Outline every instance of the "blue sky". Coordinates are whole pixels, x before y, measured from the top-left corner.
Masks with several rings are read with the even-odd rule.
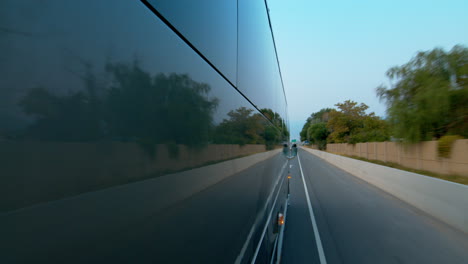
[[[348,99],[365,103],[379,116],[385,116],[385,106],[375,95],[375,89],[378,85],[388,83],[385,74],[388,68],[408,62],[417,51],[428,50],[438,47],[448,50],[457,44],[468,46],[468,0],[413,1],[409,0],[375,1],[354,0],[350,1],[280,0],[267,0],[270,12],[288,103],[292,138],[297,138],[306,118],[312,113]]]

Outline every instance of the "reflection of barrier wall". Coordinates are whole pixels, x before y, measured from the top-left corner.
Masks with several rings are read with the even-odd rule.
[[[316,150],[306,149],[305,150],[319,157],[333,165],[346,171],[395,196],[441,220],[468,233],[468,186],[441,180],[430,177],[375,164]]]
[[[358,143],[354,145],[350,144],[327,144],[327,151],[332,153],[356,156],[362,157],[371,160],[377,160],[396,163],[409,168],[418,169],[443,174],[455,174],[464,176],[468,176],[468,139],[456,140],[453,144],[450,158],[440,158],[437,151],[438,141],[428,141],[410,145],[404,145],[393,142],[380,142]]]
[[[142,147],[134,143],[64,143],[42,142],[1,142],[0,147],[0,211],[24,206],[38,202],[51,200],[67,196],[151,177],[200,166],[215,162],[266,151],[264,145],[209,145],[200,149],[191,149],[182,145],[178,145],[178,153],[176,157],[170,158],[168,145],[157,145],[153,156],[149,155]]]
[[[254,198],[252,208],[243,208],[242,214],[260,212],[255,203],[259,197],[268,196],[269,191],[263,195],[264,187],[273,186],[274,182],[264,182],[266,177],[262,174],[267,167],[276,173],[270,178],[275,179],[285,166],[286,159],[278,155],[281,150],[277,149],[190,170],[105,189],[30,207],[0,215],[0,230],[2,246],[1,257],[3,263],[13,263],[9,261],[14,255],[16,261],[19,248],[29,255],[24,257],[34,259],[38,256],[51,256],[54,251],[54,260],[60,258],[70,258],[67,253],[77,252],[77,248],[89,250],[89,244],[94,243],[91,253],[98,252],[102,254],[115,254],[99,242],[115,238],[120,239],[125,238],[134,251],[134,238],[147,237],[137,233],[143,230],[155,230],[155,235],[164,237],[168,235],[174,236],[174,227],[180,227],[182,221],[181,231],[191,227],[198,231],[202,226],[206,228],[205,221],[189,217],[194,214],[192,210],[215,213],[212,217],[218,221],[224,217],[223,212],[234,213],[229,211],[231,204],[237,202],[246,203],[245,199]],[[188,206],[176,206],[182,204],[187,205],[194,204],[184,200],[240,172],[249,169],[247,176],[252,179],[245,183],[255,185],[244,193],[233,193],[233,195],[222,195],[218,192],[216,198],[221,197],[219,201],[213,201],[214,207],[208,198],[213,197],[213,193],[202,194],[197,198],[204,197],[204,203],[198,203],[196,208]],[[247,177],[236,177],[234,182],[227,182],[221,190],[229,190],[230,186],[237,186]],[[199,232],[184,232],[183,238],[189,238],[192,242],[200,239]],[[160,226],[154,228],[136,227],[142,225],[148,225],[149,222],[155,225],[162,222],[173,226]],[[241,223],[252,223],[256,214],[247,216]],[[239,227],[221,224],[215,230],[235,228]],[[156,247],[151,253],[162,254],[161,250]],[[167,218],[172,221],[158,221],[158,218]],[[117,242],[112,248],[123,248]],[[87,255],[83,261],[89,261]],[[244,229],[249,226],[239,226]]]

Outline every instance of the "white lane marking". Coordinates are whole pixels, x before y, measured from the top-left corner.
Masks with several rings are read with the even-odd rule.
[[[239,264],[242,260],[246,251],[248,245],[252,237],[257,225],[265,211],[266,211],[268,205],[273,195],[274,191],[280,180],[285,168],[286,168],[287,163],[285,163],[282,167],[280,174],[278,176],[275,186],[267,199],[267,202],[262,209],[261,213],[257,215],[257,217],[254,223],[251,228],[246,240],[239,254],[236,259],[235,264]]]
[[[275,240],[273,251],[273,252],[274,253],[276,251],[278,243],[278,235]],[[274,264],[274,260],[273,255],[275,254],[273,254],[272,255],[271,259],[270,264]]]
[[[256,258],[258,254],[265,235],[269,224],[272,217],[273,211],[275,210],[275,206],[277,202],[277,200],[281,191],[281,188],[284,182],[285,177],[281,177],[282,179],[281,183],[278,189],[277,194],[274,201],[269,214],[265,225],[260,239],[257,245],[256,250],[253,256],[251,263],[254,264],[256,260]]]
[[[314,233],[316,240],[317,249],[319,254],[319,259],[321,264],[327,264],[322,244],[317,226],[314,214],[310,200],[309,194],[306,183],[305,179],[300,160],[299,156],[299,152],[298,155],[297,155],[301,174],[304,186],[307,201],[309,209],[310,216],[312,223]]]

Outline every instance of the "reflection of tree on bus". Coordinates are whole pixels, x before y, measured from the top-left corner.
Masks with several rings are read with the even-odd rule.
[[[66,95],[57,95],[42,87],[37,87],[29,90],[19,103],[25,113],[35,118],[34,122],[22,133],[22,137],[36,140],[76,142],[102,140],[137,141],[149,151],[156,144],[183,144],[193,147],[202,146],[210,142],[221,144],[265,144],[269,150],[289,135],[286,126],[280,116],[269,109],[261,109],[263,115],[251,109],[243,107],[230,111],[227,118],[217,126],[213,126],[213,115],[218,103],[218,98],[207,98],[211,88],[208,84],[193,81],[187,74],[160,74],[152,75],[142,69],[136,61],[132,65],[121,63],[108,63],[105,70],[112,78],[111,84],[99,85],[90,67],[86,65],[86,74],[82,78],[85,85],[85,89]]]
[[[215,134],[215,143],[226,144],[238,144],[242,145],[247,144],[265,144],[268,150],[270,149],[282,141],[282,133],[280,129],[281,126],[273,126],[265,117],[251,109],[245,107],[241,107],[235,110],[231,110],[228,114],[229,118],[224,120],[216,127]],[[263,109],[266,113],[273,112],[269,109]],[[282,121],[278,119],[280,125]],[[269,117],[268,114],[265,116]]]
[[[19,102],[24,112],[35,117],[35,122],[27,128],[24,136],[41,140],[66,141],[84,141],[104,139],[123,140],[134,140],[153,144],[174,143],[192,146],[205,144],[209,141],[210,132],[213,128],[212,115],[218,104],[218,99],[206,97],[210,90],[209,84],[194,82],[188,75],[178,74],[158,74],[154,76],[144,71],[136,62],[131,65],[121,63],[107,64],[106,70],[111,76],[113,80],[108,87],[98,87],[93,74],[89,71],[85,78],[86,90],[62,96],[55,95],[42,87],[32,88]]]

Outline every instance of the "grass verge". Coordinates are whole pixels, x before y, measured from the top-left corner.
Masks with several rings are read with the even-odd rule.
[[[389,162],[385,162],[377,160],[371,160],[357,156],[345,155],[337,154],[339,155],[351,158],[368,162],[376,164],[394,168],[402,170],[420,174],[427,176],[436,178],[461,184],[468,185],[468,177],[466,177],[459,175],[452,175],[440,174],[432,172],[427,171],[408,168],[395,163]]]

